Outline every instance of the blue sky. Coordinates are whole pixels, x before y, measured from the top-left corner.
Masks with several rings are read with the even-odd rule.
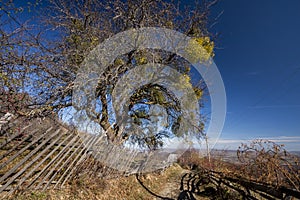
[[[218,144],[214,147],[221,148],[235,149],[241,141],[247,141],[257,138],[264,138],[273,140],[279,143],[285,144],[286,148],[290,150],[300,150],[300,52],[299,48],[300,42],[300,1],[294,0],[255,0],[251,1],[231,0],[222,0],[213,9],[212,15],[217,17],[218,13],[223,13],[211,31],[221,33],[217,40],[217,48],[214,60],[220,71],[226,88],[227,100],[227,113],[225,126]]]

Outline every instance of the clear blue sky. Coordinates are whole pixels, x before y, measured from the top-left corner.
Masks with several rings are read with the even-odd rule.
[[[223,13],[211,31],[221,33],[217,40],[217,46],[216,55],[214,59],[222,75],[226,89],[228,108],[225,126],[218,144],[217,148],[231,148],[235,149],[241,140],[248,141],[254,138],[268,138],[280,143],[285,144],[287,149],[292,150],[300,150],[300,34],[300,1],[296,0],[254,0],[250,1],[242,0],[222,0],[213,9],[212,15],[216,17],[219,13]]]

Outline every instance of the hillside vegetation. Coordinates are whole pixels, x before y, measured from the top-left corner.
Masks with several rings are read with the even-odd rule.
[[[216,199],[296,199],[300,198],[300,191],[299,164],[297,156],[290,154],[281,146],[269,141],[256,140],[249,144],[244,144],[238,149],[236,157],[231,160],[238,159],[238,162],[230,162],[223,159],[229,154],[225,151],[213,154],[210,160],[206,157],[199,157],[199,152],[192,149],[188,151],[178,159],[178,162],[169,167],[165,170],[147,174],[125,176],[120,174],[109,178],[108,177],[97,178],[96,174],[76,172],[79,173],[63,188],[58,190],[36,191],[19,191],[14,195],[12,199],[24,199],[28,200],[39,199],[125,199],[129,200],[138,199]],[[101,168],[102,174],[110,169]]]

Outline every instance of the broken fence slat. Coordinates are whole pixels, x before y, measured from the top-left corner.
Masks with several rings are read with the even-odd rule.
[[[75,163],[79,156],[81,156],[82,152],[85,150],[84,145],[85,143],[86,145],[86,141],[85,140],[82,144],[81,142],[82,147],[83,147],[77,155],[75,153],[75,151],[73,152],[71,156],[66,160],[69,160],[65,162],[64,165],[61,166],[58,171],[60,171],[64,166],[65,165],[68,163],[70,158],[74,156],[76,155],[76,156],[71,163],[60,178],[55,185],[54,187],[55,189],[58,185],[63,179],[63,178],[70,169],[73,164]],[[93,141],[93,137],[91,136],[88,140],[87,138],[88,143],[92,142]]]
[[[10,142],[19,135],[23,133],[28,127],[32,126],[32,124],[31,124],[27,126],[26,126],[23,128],[22,129],[19,133],[16,133],[13,135],[0,145],[0,150],[2,148]]]
[[[48,138],[46,139],[33,150],[24,158],[17,164],[8,172],[2,177],[0,177],[4,180],[12,174],[18,168],[23,164],[30,158],[42,147],[51,139],[59,133],[60,129],[55,132]],[[25,167],[11,178],[5,185],[0,188],[0,192],[2,192],[8,186],[19,176],[28,168],[29,164],[33,164],[32,163],[28,163]]]
[[[47,158],[49,158],[56,150],[56,148],[55,148],[44,157],[40,162],[35,165],[33,169],[26,174],[18,183],[16,187],[12,190],[10,191],[9,195],[11,194],[17,189],[21,186],[21,184],[25,182],[37,168],[45,162]],[[45,154],[50,148],[54,146],[57,141],[62,138],[63,135],[67,133],[65,131],[64,134],[61,134],[49,145],[37,156],[35,158],[32,162],[31,160],[31,165],[38,160],[41,156],[45,155]]]
[[[77,149],[78,149],[80,148],[75,148],[76,144],[77,145],[81,142],[77,136],[77,140],[75,144],[75,145],[70,148],[69,149],[57,162],[54,167],[52,167],[50,171],[48,173],[37,186],[36,189],[39,189],[40,187],[44,182],[54,171],[58,166],[58,165],[62,163],[67,155],[69,155],[69,154],[75,147],[74,153]],[[47,189],[47,188],[49,184],[55,177],[58,172],[58,171],[53,175],[52,175],[50,179],[46,185],[44,186],[43,190]],[[67,161],[69,159],[68,157]],[[66,160],[65,163],[67,162]]]
[[[25,187],[27,188],[31,187],[31,186],[45,171],[59,158],[69,147],[76,142],[76,145],[79,141],[75,139],[79,139],[77,137],[73,137],[72,140],[69,141],[66,146],[64,146],[62,150],[52,159],[51,160],[40,172],[36,175],[30,184]],[[40,183],[44,181],[47,177],[44,177],[42,181]],[[37,189],[36,187],[35,189]],[[59,149],[59,146],[58,147]]]
[[[11,157],[6,161],[0,165],[0,169],[1,169],[16,158],[26,150],[38,141],[44,137],[44,134],[41,134],[39,137],[34,140],[29,144],[23,148]],[[4,176],[0,178],[0,182],[1,182],[8,177],[6,176]],[[52,130],[52,127],[50,127],[46,132],[45,134]],[[10,171],[14,169],[16,169],[16,167],[14,167],[14,168],[10,170]],[[24,163],[26,161],[25,159]]]
[[[28,135],[28,136],[23,138],[17,145],[13,145],[15,146],[0,156],[0,160],[1,160],[5,157],[6,157],[12,152],[15,150],[27,140],[33,135],[32,134]]]
[[[84,151],[83,155],[81,155],[81,156],[77,162],[71,170],[67,176],[62,183],[61,186],[63,186],[67,181],[73,173],[77,166],[78,166],[78,162],[79,163],[85,158],[88,151],[91,147],[94,143],[95,144],[96,141],[98,137],[96,136],[92,136],[95,138],[91,138],[91,142],[88,146],[83,149]],[[56,188],[55,186],[54,188]]]

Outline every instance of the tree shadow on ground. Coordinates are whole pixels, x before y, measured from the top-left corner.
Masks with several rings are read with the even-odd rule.
[[[208,176],[204,176],[197,173],[185,173],[181,178],[180,187],[180,191],[181,191],[177,199],[178,200],[195,200],[197,199],[193,196],[195,195],[203,197],[207,197],[213,199],[215,198],[213,197],[218,196],[217,191],[214,187],[210,185],[211,182]]]
[[[177,187],[172,188],[173,191],[178,191],[177,196],[167,197],[163,197],[158,195],[151,191],[144,185],[142,181],[137,178],[140,184],[150,193],[154,196],[160,199],[169,200],[194,200],[203,198],[215,200],[216,199],[232,200],[235,199],[259,199],[256,197],[260,197],[260,199],[289,199],[295,197],[295,199],[300,199],[300,192],[295,190],[283,187],[277,188],[270,184],[254,182],[252,180],[248,180],[241,178],[226,176],[216,172],[204,170],[200,170],[195,171],[191,171],[186,173],[181,176],[180,183]]]

